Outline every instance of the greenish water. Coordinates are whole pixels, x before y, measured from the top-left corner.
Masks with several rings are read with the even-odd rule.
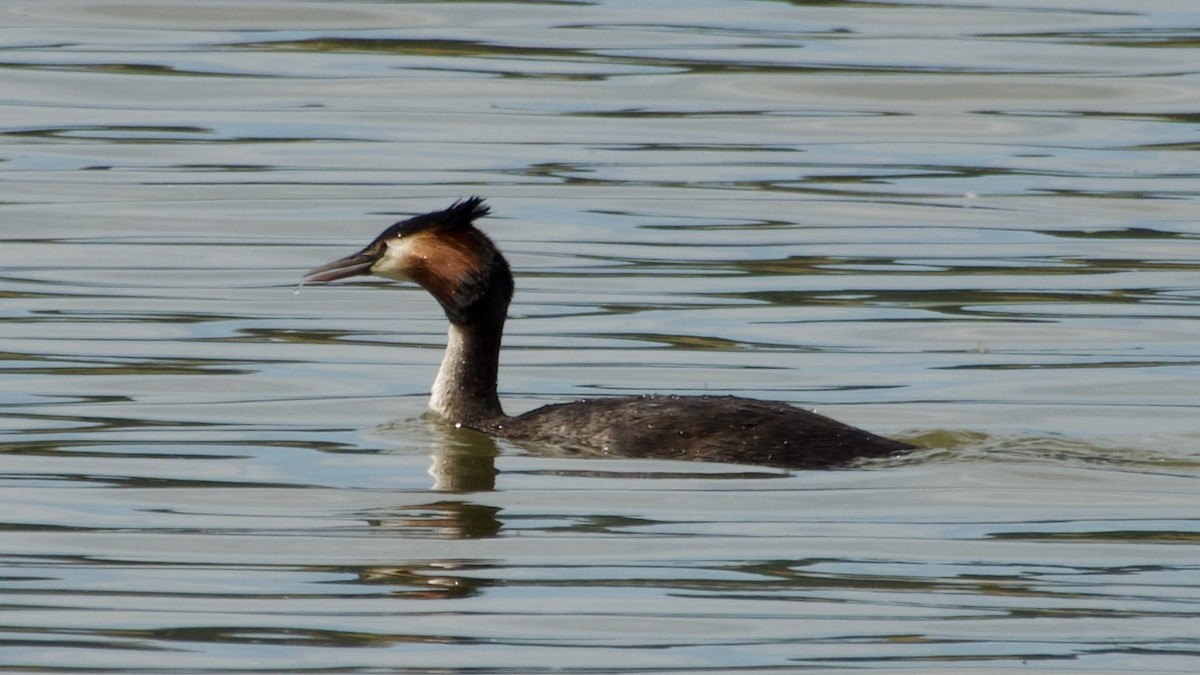
[[[0,602],[0,669],[9,672],[787,672],[804,669],[940,672],[1194,672],[1200,655],[1198,569],[1200,235],[1196,160],[1200,79],[1193,62],[1200,12],[1182,2],[904,3],[711,1],[647,3],[153,2],[10,2],[0,7]],[[585,395],[640,392],[727,393],[790,401],[927,448],[912,458],[849,471],[788,473],[752,467],[547,457],[442,427],[421,415],[444,340],[444,318],[423,291],[372,279],[295,291],[301,272],[358,248],[392,221],[477,193],[488,197],[495,214],[481,223],[511,259],[519,285],[506,336],[500,387],[509,413]]]

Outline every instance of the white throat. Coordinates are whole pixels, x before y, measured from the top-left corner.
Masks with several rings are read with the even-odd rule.
[[[468,366],[466,345],[467,339],[462,326],[450,323],[444,357],[432,387],[429,408],[452,422],[458,422],[454,418],[457,411],[457,400],[459,385]]]

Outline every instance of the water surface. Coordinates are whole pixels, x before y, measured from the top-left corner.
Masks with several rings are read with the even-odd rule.
[[[1200,654],[1197,521],[1200,265],[1196,158],[1200,81],[1193,63],[1200,13],[1185,2],[913,3],[691,1],[654,3],[90,2],[10,2],[0,9],[0,353],[3,432],[0,669],[66,672],[782,672],[808,668],[948,672],[1195,672]],[[357,249],[390,222],[477,193],[488,197],[495,214],[481,223],[507,253],[518,275],[500,384],[509,413],[585,395],[641,392],[728,393],[793,402],[925,447],[913,458],[828,473],[666,462],[562,459],[445,428],[422,414],[445,334],[444,318],[423,291],[373,279],[293,291],[302,271]]]

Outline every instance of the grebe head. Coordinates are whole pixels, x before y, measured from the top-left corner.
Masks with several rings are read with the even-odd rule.
[[[354,276],[371,274],[390,279],[416,282],[439,302],[452,324],[468,325],[498,318],[502,321],[513,293],[513,282],[509,266],[492,241],[472,224],[474,220],[487,214],[490,210],[479,196],[455,202],[447,209],[413,217],[390,226],[361,251],[311,270],[304,278],[309,282],[326,282]]]

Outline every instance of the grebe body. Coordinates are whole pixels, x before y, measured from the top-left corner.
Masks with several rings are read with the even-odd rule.
[[[308,272],[305,281],[322,282],[368,274],[420,284],[441,305],[450,323],[446,350],[431,392],[430,409],[450,423],[521,443],[544,444],[577,454],[693,460],[797,468],[828,468],[845,466],[863,458],[888,456],[909,450],[913,447],[787,404],[728,396],[688,396],[658,395],[599,398],[546,406],[517,416],[506,416],[496,390],[502,333],[514,287],[510,266],[491,240],[472,224],[490,211],[479,197],[460,201],[445,210],[417,216],[392,225],[361,251]]]

